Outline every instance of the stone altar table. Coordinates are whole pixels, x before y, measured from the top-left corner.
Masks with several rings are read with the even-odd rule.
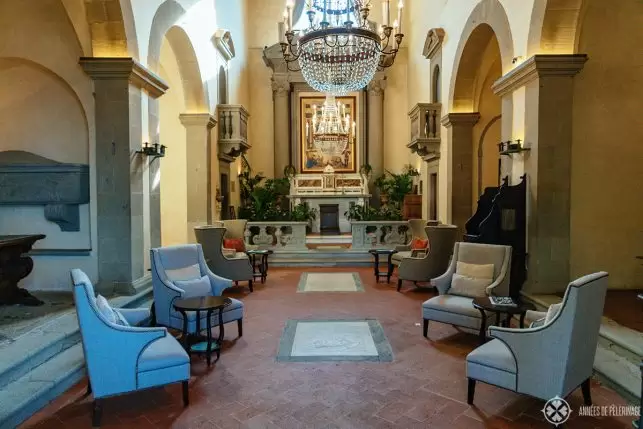
[[[307,203],[309,207],[316,210],[318,215],[312,225],[312,233],[320,233],[320,205],[337,205],[338,211],[340,233],[351,233],[351,225],[345,214],[353,204],[363,206],[367,204],[371,196],[369,192],[367,178],[357,173],[341,174],[336,174],[330,165],[325,169],[323,174],[299,174],[290,179],[290,199],[292,207],[301,203]]]

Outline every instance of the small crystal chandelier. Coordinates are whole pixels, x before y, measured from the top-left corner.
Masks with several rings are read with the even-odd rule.
[[[403,38],[402,29],[402,18],[403,0],[398,1],[398,17],[393,26],[389,25],[390,13],[390,0],[383,0],[383,23],[379,33],[371,28],[368,19],[372,0],[307,0],[307,11],[309,26],[296,39],[296,33],[293,29],[293,0],[287,0],[286,10],[284,14],[285,33],[280,43],[283,55],[289,71],[301,71],[307,83],[315,90],[333,95],[342,95],[364,88],[372,79],[376,72],[393,64]],[[351,21],[351,15],[355,16],[356,23]]]
[[[355,122],[352,122],[352,129],[350,116],[346,111],[346,106],[340,102],[336,102],[334,96],[329,94],[320,109],[313,104],[312,127],[312,141],[315,149],[325,157],[339,157],[343,155],[349,145],[350,140],[355,138]],[[307,139],[310,135],[311,131],[307,122],[306,124],[306,133]]]

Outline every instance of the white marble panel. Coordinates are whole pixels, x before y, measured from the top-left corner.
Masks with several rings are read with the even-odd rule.
[[[346,273],[307,273],[306,283],[304,287],[304,291],[309,292],[354,292],[358,290],[353,273],[348,272]]]
[[[368,322],[364,321],[348,322],[308,322],[300,321],[297,325],[292,348],[291,356],[378,356],[378,352],[374,343]]]

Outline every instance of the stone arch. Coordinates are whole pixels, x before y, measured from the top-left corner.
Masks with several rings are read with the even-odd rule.
[[[536,0],[533,6],[529,32],[527,52],[529,57],[535,54],[571,54],[577,52],[577,48],[580,31],[580,26],[584,5],[584,0]]]
[[[514,56],[514,46],[509,21],[503,6],[498,0],[483,0],[473,9],[461,34],[460,40],[456,51],[454,64],[452,70],[449,88],[449,110],[453,112],[456,87],[456,83],[461,68],[465,70],[470,68],[460,64],[464,58],[466,59],[464,52],[466,46],[471,43],[484,43],[485,39],[488,41],[492,35],[495,35],[500,53],[502,70],[503,74],[511,69]],[[473,93],[469,96],[458,94],[460,98],[469,98],[473,101]],[[467,77],[462,74],[462,78]],[[469,72],[475,73],[475,70]],[[458,110],[462,109],[461,105]]]
[[[176,55],[184,88],[186,108],[187,112],[208,112],[208,105],[206,84],[203,79],[195,50],[189,36],[183,28],[175,23],[187,12],[176,0],[168,0],[159,7],[153,19],[149,43],[147,62],[148,67],[154,72],[158,71],[160,58],[161,46],[164,38],[166,37]]]
[[[136,35],[134,18],[130,0],[85,0],[85,9],[91,35],[92,57],[132,57],[139,60],[139,53]],[[72,3],[70,0],[65,3]]]

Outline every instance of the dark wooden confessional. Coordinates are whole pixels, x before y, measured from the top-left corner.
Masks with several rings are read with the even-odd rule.
[[[508,185],[508,177],[504,178],[502,184],[498,187],[486,187],[478,202],[476,213],[465,223],[464,242],[504,245],[512,246],[512,258],[510,280],[510,295],[516,299],[520,297],[520,291],[527,275],[526,264],[527,251],[526,246],[526,202],[527,180],[526,175],[523,175],[519,184],[512,186]]]

